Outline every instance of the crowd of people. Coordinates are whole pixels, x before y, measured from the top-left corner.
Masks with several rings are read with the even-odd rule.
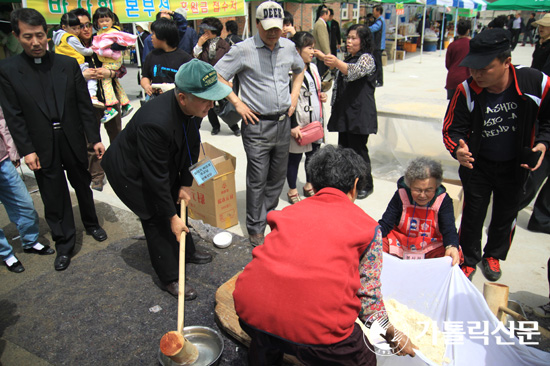
[[[11,12],[11,26],[24,52],[0,62],[0,102],[3,112],[0,127],[0,199],[20,233],[25,253],[56,256],[54,268],[60,272],[69,266],[77,235],[65,173],[77,196],[81,218],[87,233],[99,242],[108,239],[96,216],[92,189],[102,190],[106,176],[116,195],[140,218],[152,265],[164,291],[178,297],[178,250],[181,232],[189,232],[187,214],[178,215],[181,202],[188,202],[201,144],[199,127],[207,115],[214,135],[220,132],[219,116],[242,141],[246,155],[246,227],[254,257],[236,283],[235,304],[242,328],[251,336],[250,364],[279,364],[283,352],[294,354],[304,363],[330,362],[372,364],[376,361],[354,320],[359,316],[364,322],[374,311],[385,311],[380,291],[381,252],[386,252],[405,260],[447,257],[471,279],[479,262],[488,281],[497,281],[501,275],[500,262],[506,259],[513,238],[518,211],[531,202],[550,171],[546,152],[550,144],[549,98],[550,14],[527,24],[538,27],[540,41],[536,45],[531,68],[513,66],[510,53],[518,42],[522,21],[512,20],[509,31],[493,25],[471,39],[469,20],[458,21],[458,35],[446,54],[448,107],[443,126],[443,144],[458,162],[465,198],[459,234],[456,228],[452,201],[442,184],[443,172],[439,162],[423,157],[411,161],[378,223],[352,202],[372,195],[374,188],[368,146],[369,135],[378,133],[375,89],[383,85],[382,59],[386,29],[383,6],[374,6],[372,24],[355,24],[346,29],[345,57],[338,57],[342,35],[332,9],[320,5],[312,33],[295,30],[293,17],[274,1],[265,1],[256,8],[256,34],[243,41],[233,20],[225,24],[229,36],[223,39],[223,23],[215,17],[203,18],[198,35],[181,12],[160,11],[150,26],[141,23],[139,36],[123,34],[117,16],[109,8],[98,8],[92,16],[84,9],[75,9],[61,16],[60,28],[54,35],[55,52],[48,51],[46,19],[36,10],[25,8]],[[147,100],[122,130],[121,118],[130,114],[132,108],[119,80],[123,72],[120,51],[137,42],[143,62],[140,83]],[[35,175],[56,250],[38,242],[38,216],[27,191],[15,169],[20,155]],[[550,233],[550,184],[548,180],[538,195],[528,229]],[[0,254],[9,271],[21,273],[24,269],[0,229]],[[316,124],[338,134],[338,147],[324,146],[324,131],[304,144],[307,128]],[[186,262],[209,264],[212,255],[196,249],[191,235],[186,235]],[[491,195],[493,210],[486,246],[482,250],[481,234]],[[334,74],[330,118],[325,117],[323,103],[329,103],[324,76]],[[302,199],[297,187],[297,174],[304,153],[306,177]],[[290,207],[275,211],[286,180]],[[415,355],[412,345],[405,336],[399,338],[401,354]],[[319,299],[313,295],[321,286],[342,294]],[[100,139],[100,125],[106,128],[111,143],[106,152]],[[185,299],[197,298],[195,290],[186,284]],[[346,309],[334,324],[333,309]],[[550,316],[550,303],[540,308],[544,316]],[[241,126],[227,118],[230,113],[242,120]],[[392,343],[396,329],[390,327],[387,340]],[[309,316],[312,306],[318,310],[315,318]],[[306,276],[316,278],[311,281],[295,281]],[[273,231],[264,236],[267,224]]]

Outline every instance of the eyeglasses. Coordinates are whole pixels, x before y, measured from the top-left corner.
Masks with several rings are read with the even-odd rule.
[[[410,190],[416,194],[421,194],[423,193],[427,195],[435,192],[435,188],[428,188],[423,190],[423,189],[410,188],[412,189]]]
[[[80,24],[80,25],[82,29],[87,29],[92,28],[93,24],[92,26],[92,23],[88,22],[90,23]]]

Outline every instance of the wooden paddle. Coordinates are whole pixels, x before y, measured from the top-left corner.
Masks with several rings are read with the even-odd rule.
[[[179,263],[179,280],[177,325],[177,331],[171,331],[167,333],[161,338],[160,345],[161,352],[175,362],[181,365],[188,365],[193,363],[197,360],[199,355],[196,346],[194,345],[183,336],[184,322],[185,281],[185,246],[186,232],[181,232],[180,240]],[[185,203],[182,199],[181,204],[181,212],[180,217],[185,221],[186,214],[185,207]]]

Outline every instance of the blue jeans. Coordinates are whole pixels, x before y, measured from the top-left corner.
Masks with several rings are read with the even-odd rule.
[[[15,224],[19,232],[23,248],[29,248],[36,244],[39,236],[39,228],[38,215],[34,207],[32,199],[26,187],[10,159],[6,159],[0,163],[0,200],[4,206],[11,222]],[[0,228],[0,257],[4,260],[13,254],[13,248],[8,242],[2,230]]]

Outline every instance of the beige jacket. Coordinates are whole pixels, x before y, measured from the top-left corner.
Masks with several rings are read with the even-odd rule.
[[[323,19],[319,18],[316,22],[313,29],[313,34],[315,41],[315,48],[321,51],[325,54],[331,54],[330,47],[330,42],[328,30],[326,22]]]

